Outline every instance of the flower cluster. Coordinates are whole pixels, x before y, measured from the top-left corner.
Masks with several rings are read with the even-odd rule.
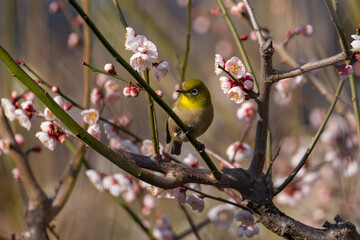
[[[352,65],[348,65],[344,63],[345,64],[338,65],[337,68],[338,74],[339,72],[340,81],[343,81],[349,78],[350,75],[354,73],[354,71]]]
[[[41,142],[45,147],[52,151],[54,150],[58,143],[64,143],[67,137],[67,135],[62,127],[58,125],[54,122],[49,121],[45,121],[40,124],[41,131],[36,133],[35,135]]]
[[[23,96],[25,100],[25,101],[21,103],[19,102],[20,98],[16,94],[12,94],[13,96],[16,95],[16,96],[12,101],[6,98],[2,98],[1,100],[1,104],[4,110],[5,116],[11,121],[17,120],[21,126],[27,129],[28,130],[30,130],[32,122],[34,122],[37,118],[37,116],[36,116],[39,112],[36,106],[33,104],[34,96],[33,94],[29,94],[28,101],[25,97],[25,95]]]
[[[220,86],[224,93],[230,99],[234,101],[238,104],[243,102],[245,100],[249,100],[250,96],[246,93],[253,90],[254,82],[252,75],[250,73],[246,73],[245,67],[239,58],[233,57],[226,62],[221,55],[217,54],[215,56],[215,74],[218,75],[222,73],[224,69],[236,79],[236,81],[229,77],[225,76],[220,77]]]
[[[251,157],[251,148],[248,144],[244,143],[240,143],[239,141],[236,141],[227,148],[226,153],[228,156],[230,161],[234,160],[235,162],[239,162],[243,160],[243,159],[247,159]]]
[[[95,138],[100,141],[101,137],[101,132],[99,124],[97,123],[100,117],[99,112],[95,109],[86,109],[81,112],[82,118],[83,116],[83,121],[89,125],[87,132]]]
[[[286,37],[290,38],[296,35],[300,35],[300,34],[306,37],[310,37],[312,36],[314,31],[313,30],[313,26],[311,25],[308,25],[304,26],[296,26],[292,32],[291,31],[287,31],[286,33]]]
[[[169,64],[165,61],[161,61],[157,63],[152,63],[152,58],[157,59],[158,55],[157,48],[154,43],[148,40],[145,36],[141,35],[137,35],[133,29],[127,26],[126,31],[125,48],[134,52],[133,56],[130,59],[130,64],[136,71],[141,72],[145,71],[147,69],[151,69],[154,65],[156,68],[155,73],[155,77],[158,81],[168,73],[169,69]]]
[[[92,169],[86,170],[86,174],[90,181],[95,187],[98,191],[108,191],[112,195],[116,197],[122,196],[128,203],[136,199],[135,185],[131,178],[123,174],[119,173],[112,175],[108,175],[104,174]]]
[[[168,216],[164,214],[159,215],[161,216],[157,216],[156,223],[157,226],[154,228],[153,233],[154,237],[159,240],[170,240],[175,239],[175,235],[172,230],[171,226],[171,222]]]
[[[237,233],[239,238],[243,237],[245,235],[246,237],[250,238],[258,234],[259,234],[259,228],[255,225],[254,224],[254,218],[252,214],[249,211],[243,210],[237,213],[236,212],[235,219],[236,221],[240,222],[240,225]]]
[[[227,229],[229,228],[233,225],[236,207],[234,205],[228,204],[221,204],[213,208],[208,212],[208,216],[211,221],[218,227],[223,229]]]
[[[97,77],[96,82],[98,86],[97,88],[93,88],[91,92],[90,99],[91,103],[95,105],[97,107],[101,106],[102,104],[109,105],[113,104],[114,103],[119,99],[120,95],[119,91],[120,87],[116,82],[110,79],[108,79],[106,75],[100,74]]]
[[[278,82],[275,86],[275,88],[278,92],[280,96],[284,99],[286,99],[291,96],[291,95],[296,88],[302,83],[303,78],[301,75],[296,77],[283,79]]]

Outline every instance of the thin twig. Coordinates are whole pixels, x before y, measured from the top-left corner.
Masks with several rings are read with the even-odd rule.
[[[201,240],[201,238],[198,232],[197,228],[193,222],[193,221],[190,215],[186,209],[185,206],[183,206],[179,201],[179,205],[181,209],[184,213],[186,217],[188,222],[189,222],[191,229],[194,234],[196,238],[196,239]]]
[[[155,108],[153,100],[149,93],[147,93],[148,108],[149,112],[150,125],[152,140],[154,151],[154,155],[155,159],[159,159],[160,156],[159,143],[158,135],[156,117]],[[147,68],[144,73],[145,79],[148,85],[150,86],[149,74],[149,70]]]
[[[184,57],[183,61],[182,66],[181,76],[179,82],[179,88],[182,88],[182,85],[185,79],[186,67],[187,67],[188,57],[190,49],[190,40],[191,32],[190,34],[191,28],[191,8],[192,0],[188,0],[187,7],[187,18],[186,37],[186,44]]]
[[[258,40],[259,45],[261,46],[263,45],[265,41],[260,29],[259,25],[255,16],[254,11],[250,4],[248,0],[243,0],[243,1],[245,4],[249,15],[255,32]]]

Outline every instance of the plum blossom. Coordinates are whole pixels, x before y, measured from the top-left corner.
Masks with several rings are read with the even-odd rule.
[[[131,43],[135,40],[136,34],[133,28],[129,27],[126,28],[125,41],[125,49],[127,50],[131,50],[131,46],[130,48]]]
[[[100,116],[98,111],[95,109],[90,108],[92,109],[88,109],[81,111],[81,116],[82,114],[83,120],[84,122],[90,125],[93,125],[97,123],[99,119]]]
[[[244,103],[243,103],[239,109],[237,111],[237,117],[241,120],[245,120],[246,122],[250,122],[253,118],[257,112],[257,108],[255,104],[249,101],[248,101]]]
[[[31,122],[29,116],[21,109],[16,109],[15,112],[17,120],[18,120],[20,125],[29,131],[31,127]]]
[[[150,156],[154,155],[155,152],[152,140],[146,139],[144,140],[143,141],[142,146],[140,150],[141,154],[145,155],[146,156]],[[161,156],[163,153],[163,147],[161,143],[159,143],[159,150]]]
[[[90,99],[91,103],[95,105],[95,106],[99,106],[102,102],[104,97],[102,91],[98,88],[93,88],[90,95]]]
[[[232,144],[227,148],[226,153],[231,161],[233,158],[235,162],[239,162],[243,160],[251,157],[251,148],[248,144],[244,143],[239,144],[241,143],[238,141],[236,141],[236,142]],[[236,150],[236,154],[235,152]]]
[[[175,235],[172,230],[171,228],[171,224],[170,220],[168,216],[164,214],[157,216],[156,222],[157,226],[154,228],[153,233],[154,237],[159,240],[171,240],[175,239]]]
[[[236,87],[233,87],[228,91],[227,96],[230,100],[234,101],[236,104],[240,104],[241,103],[246,99],[246,95],[244,91],[238,86],[234,86]]]
[[[21,180],[21,176],[20,171],[18,168],[13,168],[12,171],[12,175],[15,181],[18,182]]]
[[[245,67],[240,59],[236,57],[233,57],[225,63],[225,69],[236,78],[241,78],[242,75],[245,74]]]
[[[54,123],[49,121],[46,121],[41,123],[40,128],[41,128],[41,132],[37,132],[35,135],[45,147],[52,151],[53,151],[58,143],[64,143],[65,140],[67,136],[63,129],[61,127]]]
[[[244,13],[247,11],[246,6],[243,2],[244,1],[241,1],[239,2],[235,5],[231,7],[230,12],[235,15],[239,14]]]
[[[188,166],[195,168],[199,167],[199,162],[195,157],[194,155],[189,153],[187,157],[183,159],[184,164],[186,164]]]
[[[120,145],[121,143],[121,148],[126,151],[127,151],[138,154],[140,153],[138,148],[134,142],[129,140],[121,140]]]
[[[221,66],[223,68],[225,68],[225,61],[223,57],[219,54],[215,54],[215,65],[214,63],[215,70],[215,74],[218,75],[222,73],[224,71],[220,68],[218,67]]]
[[[46,107],[44,111],[44,114],[45,120],[50,121],[52,121],[56,119],[56,118],[55,114],[52,113],[50,109]]]
[[[356,35],[354,34],[350,36],[354,39],[351,43],[352,48],[353,46],[352,51],[360,51],[360,35]]]
[[[64,106],[65,102],[62,97],[58,95],[59,96],[55,96],[54,99],[54,100],[62,109]]]
[[[146,194],[143,199],[143,205],[141,210],[143,214],[143,215],[147,216],[151,214],[152,210],[156,208],[158,204],[158,199],[154,198],[152,195],[148,194]]]
[[[26,101],[22,103],[20,104],[22,105],[20,105],[22,109],[23,109],[25,113],[28,117],[31,122],[33,122],[35,121],[37,117],[33,114],[36,113],[38,113],[38,109],[36,107],[33,103],[32,101]]]
[[[223,229],[227,229],[231,227],[234,221],[235,211],[236,207],[230,204],[221,204],[213,208],[208,212],[208,216],[211,221],[218,227]]]
[[[248,225],[253,225],[255,220],[254,219],[253,215],[248,211],[246,210],[241,210],[235,214],[234,219],[239,222],[240,222],[241,225],[250,226]]]
[[[102,181],[102,182],[104,189],[109,191],[112,196],[118,197],[125,193],[131,185],[130,181],[122,174],[119,173],[117,174],[105,176]]]
[[[94,125],[90,125],[87,130],[87,132],[95,138],[100,141],[101,137],[101,132],[99,124],[92,124]]]
[[[130,64],[136,71],[141,72],[146,70],[147,69],[151,69],[152,67],[152,63],[151,58],[149,55],[138,52],[139,53],[135,53],[130,59]]]
[[[188,203],[192,208],[194,210],[198,211],[200,213],[203,211],[204,207],[204,200],[198,196],[197,195],[189,194],[188,195],[188,199],[187,197],[186,203]]]
[[[126,97],[137,97],[139,95],[140,89],[132,85],[126,85],[123,90],[123,95]]]
[[[10,140],[6,139],[0,139],[0,152],[4,153],[5,154],[9,154],[10,152]]]
[[[140,53],[148,56],[151,58],[155,58],[155,60],[158,56],[157,48],[156,48],[155,44],[148,40],[147,39],[145,36],[141,35],[137,35],[130,45],[131,50],[135,53]]]
[[[223,90],[224,94],[227,94],[230,90],[232,87],[236,86],[234,81],[228,77],[224,76],[223,76],[219,78],[220,84],[220,88]]]
[[[119,131],[116,127],[109,123],[104,123],[103,128],[108,140],[119,137]],[[110,122],[115,122],[112,120],[110,120]]]
[[[4,111],[5,115],[10,121],[14,121],[16,119],[16,115],[15,112],[16,108],[14,104],[10,100],[6,98],[2,98],[1,100],[1,104]]]
[[[287,99],[290,95],[302,81],[302,77],[301,75],[294,78],[288,78],[280,80],[275,86],[275,88],[278,92],[282,98]]]
[[[85,173],[88,178],[89,178],[90,182],[94,185],[96,189],[100,191],[104,191],[103,180],[104,176],[105,175],[95,170],[91,169],[88,170],[87,169]]]
[[[44,132],[37,132],[35,135],[45,147],[52,151],[54,150],[57,144],[54,138],[50,137],[48,133]]]
[[[157,198],[161,198],[174,199],[178,199],[179,202],[183,205],[185,204],[186,200],[186,189],[182,187],[180,187],[173,189],[167,189],[167,190],[150,185],[147,185],[146,187],[148,191],[153,195],[151,196],[157,196]]]
[[[286,186],[284,190],[279,193],[276,198],[276,201],[280,204],[284,205],[295,206],[304,199],[306,195],[310,192],[310,187],[308,184],[300,183],[290,183],[290,184]]]
[[[239,238],[243,237],[244,235],[248,238],[251,238],[256,235],[259,234],[259,228],[255,225],[256,226],[252,225],[246,226],[243,225],[239,226],[237,234]]]
[[[339,72],[340,81],[343,81],[349,78],[350,75],[354,73],[354,71],[352,65],[341,64],[340,66],[337,66],[338,74]]]
[[[14,136],[16,143],[20,146],[18,147],[22,147],[24,143],[24,137],[20,134],[15,134]]]
[[[169,70],[169,63],[166,61],[161,61],[161,62],[157,64],[156,69],[154,75],[155,73],[155,78],[157,81],[161,81],[159,80],[164,77],[168,74]]]

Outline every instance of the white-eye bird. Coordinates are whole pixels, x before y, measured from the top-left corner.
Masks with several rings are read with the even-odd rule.
[[[209,90],[201,80],[197,79],[190,79],[184,83],[183,88],[176,91],[181,95],[179,97],[172,107],[173,111],[177,114],[184,124],[188,126],[190,130],[190,134],[196,138],[203,134],[208,128],[212,122],[214,115],[213,107]],[[182,143],[188,141],[186,135],[174,121],[172,118],[168,117],[166,124],[166,130],[167,134],[166,141],[168,144],[173,139],[173,145],[171,151],[172,154],[180,155]]]

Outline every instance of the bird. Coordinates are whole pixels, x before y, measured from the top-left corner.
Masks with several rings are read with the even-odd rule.
[[[172,109],[189,129],[191,135],[196,138],[200,136],[208,129],[212,122],[214,115],[213,105],[212,105],[210,92],[204,83],[198,79],[190,79],[185,82],[182,89],[178,89],[177,91],[180,95],[172,107]],[[169,115],[166,121],[166,142],[169,144],[173,139],[173,143],[171,153],[180,156],[182,143],[188,141],[186,136],[187,132],[185,134]]]

